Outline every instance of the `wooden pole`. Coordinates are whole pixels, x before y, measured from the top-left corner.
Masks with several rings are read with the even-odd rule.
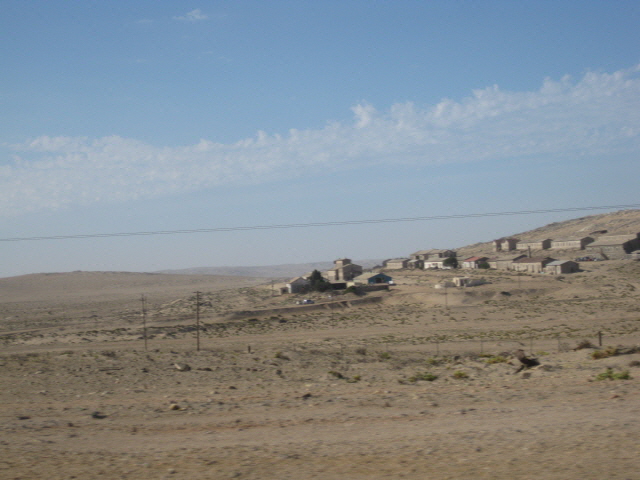
[[[196,293],[196,350],[200,352],[200,292],[198,291],[194,293]]]
[[[146,316],[146,298],[144,294],[142,294],[141,297],[142,308],[143,326],[143,331],[144,347],[145,351],[148,351],[147,337]]]

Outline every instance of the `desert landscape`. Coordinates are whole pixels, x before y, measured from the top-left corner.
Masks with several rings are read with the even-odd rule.
[[[489,270],[464,272],[487,282],[474,287],[437,289],[433,286],[456,275],[456,271],[394,271],[391,290],[362,293],[312,293],[313,305],[295,305],[300,296],[278,294],[285,279],[272,280],[264,277],[115,272],[80,272],[37,274],[0,279],[0,432],[0,478],[5,479],[365,479],[639,479],[640,465],[640,262],[627,259],[580,263],[581,272],[558,276]],[[605,228],[612,232],[640,231],[640,211],[589,216],[518,234],[521,238],[577,234]],[[491,252],[490,242],[458,249],[468,255]],[[518,349],[539,365],[525,366],[516,356]]]

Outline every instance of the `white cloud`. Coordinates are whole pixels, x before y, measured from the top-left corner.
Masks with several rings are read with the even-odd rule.
[[[172,18],[175,20],[193,22],[206,20],[210,18],[199,9],[195,9],[188,12],[182,16],[176,16]]]
[[[353,107],[354,120],[347,123],[332,123],[319,130],[291,130],[285,135],[270,135],[264,132],[232,144],[221,144],[205,139],[194,145],[181,147],[160,147],[116,136],[100,138],[42,136],[21,145],[13,145],[5,166],[0,167],[0,215],[9,216],[31,211],[102,202],[121,202],[143,198],[152,198],[228,185],[262,183],[321,172],[353,170],[390,162],[423,165],[439,163],[462,163],[490,160],[545,158],[571,162],[585,155],[606,155],[638,152],[640,145],[640,67],[609,73],[590,72],[576,82],[567,77],[557,81],[546,78],[539,90],[528,92],[506,92],[495,86],[475,91],[463,101],[444,100],[423,110],[411,103],[394,104],[385,112],[365,103]]]

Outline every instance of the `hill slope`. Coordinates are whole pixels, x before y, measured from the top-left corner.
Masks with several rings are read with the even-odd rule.
[[[523,241],[530,241],[547,238],[556,239],[562,238],[590,236],[596,238],[604,234],[608,235],[635,234],[640,232],[640,210],[623,210],[617,212],[587,216],[560,222],[555,222],[529,231],[517,233],[510,235]],[[458,249],[458,257],[464,257],[483,254],[488,255],[493,253],[493,242],[484,242],[466,246]]]

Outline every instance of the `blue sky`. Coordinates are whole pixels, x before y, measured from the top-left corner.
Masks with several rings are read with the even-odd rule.
[[[270,1],[121,1],[0,1],[0,62],[0,238],[296,224],[630,204],[639,203],[637,170],[640,134],[640,3],[633,1]],[[215,265],[261,265],[352,258],[389,258],[428,248],[455,248],[584,214],[564,213],[399,223],[131,237],[1,242],[0,276],[53,271],[92,270],[145,271]]]

